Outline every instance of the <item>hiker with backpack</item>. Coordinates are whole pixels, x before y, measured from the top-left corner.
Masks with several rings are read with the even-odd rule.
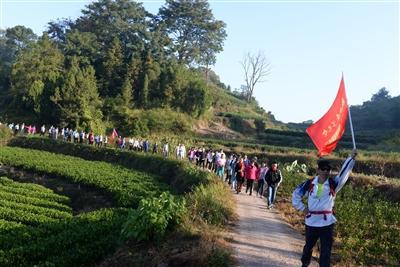
[[[265,180],[267,184],[268,198],[268,204],[267,208],[270,209],[272,208],[274,203],[278,187],[282,181],[282,176],[281,172],[278,168],[278,163],[275,161],[273,161],[265,176]]]
[[[301,259],[303,267],[310,264],[313,248],[318,239],[320,239],[321,250],[320,251],[320,266],[326,267],[330,266],[331,251],[333,240],[333,229],[336,222],[333,209],[336,193],[344,186],[355,163],[355,158],[358,152],[354,149],[351,156],[346,159],[339,173],[334,177],[329,177],[332,166],[329,160],[321,158],[318,162],[317,176],[310,179],[297,186],[292,195],[292,204],[297,210],[302,211],[305,217],[305,223],[306,231],[305,233],[306,241]],[[304,197],[308,198],[307,202],[307,206],[303,204],[302,199]]]

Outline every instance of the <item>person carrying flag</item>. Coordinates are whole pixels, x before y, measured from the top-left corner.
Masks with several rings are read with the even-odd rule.
[[[333,178],[329,177],[332,166],[330,162],[326,159],[320,159],[318,162],[317,176],[304,182],[296,187],[292,195],[292,204],[297,210],[302,211],[305,217],[305,226],[306,230],[305,235],[306,241],[301,259],[302,266],[309,266],[313,248],[318,239],[320,239],[321,250],[320,251],[320,266],[325,267],[330,266],[331,251],[333,240],[333,229],[336,222],[333,209],[336,193],[344,186],[355,163],[355,158],[358,152],[354,149],[351,156],[346,159],[339,173]],[[307,206],[303,204],[302,199],[304,197],[308,198],[307,202]]]
[[[350,128],[353,144],[353,150],[351,156],[346,159],[339,173],[334,177],[330,177],[330,173],[332,166],[329,160],[321,158],[318,162],[317,176],[304,182],[296,187],[292,195],[292,204],[297,210],[302,211],[305,217],[306,236],[306,242],[303,249],[303,253],[301,258],[302,266],[309,266],[313,247],[319,238],[321,248],[320,253],[320,266],[325,267],[330,267],[331,250],[333,241],[333,229],[336,222],[333,209],[336,193],[344,186],[355,163],[355,158],[357,153],[349,106],[348,107],[343,76],[342,77],[337,95],[330,109],[315,123],[309,126],[306,131],[318,150],[318,155],[321,157],[327,155],[332,152],[343,135],[347,118],[349,118]],[[302,200],[303,196],[307,198],[307,206],[303,204]]]

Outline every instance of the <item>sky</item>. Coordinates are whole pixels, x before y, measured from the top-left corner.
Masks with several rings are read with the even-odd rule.
[[[240,63],[246,53],[264,53],[271,66],[271,72],[264,82],[256,85],[254,94],[260,105],[267,111],[271,111],[279,121],[287,122],[300,122],[308,120],[316,121],[327,111],[333,102],[343,73],[349,105],[360,105],[371,98],[381,88],[385,86],[391,96],[400,96],[399,78],[400,74],[400,29],[400,0],[337,1],[329,0],[316,1],[286,0],[251,0],[247,1],[225,0],[209,1],[215,18],[226,23],[227,38],[224,43],[224,51],[217,55],[217,62],[213,69],[224,83],[234,89],[244,84],[244,73]],[[0,29],[21,25],[31,28],[38,36],[46,29],[47,23],[58,18],[68,18],[75,19],[81,15],[81,10],[92,1],[83,0],[0,0]],[[147,11],[156,14],[165,1],[141,1]]]

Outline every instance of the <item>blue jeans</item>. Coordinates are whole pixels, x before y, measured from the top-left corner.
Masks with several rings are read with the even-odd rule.
[[[272,205],[274,202],[276,195],[276,188],[277,187],[268,185],[268,205]]]
[[[258,182],[257,193],[262,196],[263,195],[264,185],[264,180],[262,179],[260,180],[258,180]]]

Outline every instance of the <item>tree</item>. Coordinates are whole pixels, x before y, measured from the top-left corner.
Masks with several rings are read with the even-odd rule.
[[[100,88],[100,92],[103,97],[116,97],[121,91],[122,86],[123,82],[123,70],[124,66],[123,61],[123,55],[121,45],[119,39],[115,37],[112,42],[108,50],[106,51],[100,73],[102,87]]]
[[[93,33],[87,32],[81,32],[75,29],[70,31],[69,31],[65,38],[66,38],[65,44],[62,45],[64,54],[67,57],[77,57],[79,60],[81,65],[84,64],[85,66],[94,65],[96,61],[99,57],[98,52],[100,45],[97,41],[96,37]]]
[[[144,74],[143,82],[143,86],[139,96],[140,96],[140,99],[139,99],[141,107],[146,108],[148,106],[148,102],[149,86],[149,78],[147,73]]]
[[[187,113],[193,116],[198,117],[205,113],[208,108],[209,108],[211,103],[210,98],[207,92],[207,86],[203,80],[199,79],[191,80],[185,89],[185,93],[183,97],[182,110]]]
[[[61,44],[65,43],[67,34],[71,29],[71,28],[74,24],[72,20],[70,19],[57,19],[56,21],[52,21],[48,23],[48,28],[47,32],[50,38],[55,42],[59,44]]]
[[[102,52],[106,51],[116,36],[120,40],[123,53],[125,59],[129,59],[134,51],[142,51],[146,42],[149,38],[148,27],[149,27],[148,14],[143,7],[141,3],[129,0],[100,0],[90,4],[82,11],[83,15],[77,19],[73,27],[82,32],[90,32],[96,35],[99,43],[102,44],[101,50]]]
[[[25,26],[17,26],[13,27],[6,30],[7,44],[15,50],[18,51],[25,48],[30,44],[36,41],[37,37],[33,32],[32,29],[24,27]]]
[[[374,93],[372,97],[371,98],[371,102],[376,102],[384,100],[390,99],[391,97],[385,87],[384,87],[382,88],[375,94]]]
[[[132,106],[133,98],[132,89],[132,85],[130,80],[127,76],[123,84],[120,97],[121,98],[122,106],[126,107],[127,108],[131,108]]]
[[[203,65],[207,66],[215,64],[215,54],[222,51],[223,42],[226,38],[225,23],[215,19],[207,1],[199,0],[167,0],[165,6],[160,9],[159,13],[166,32],[172,40],[172,52],[176,54],[179,63],[185,64],[189,66],[193,64]]]
[[[258,54],[254,54],[248,53],[244,56],[242,61],[240,63],[244,71],[244,76],[246,84],[246,98],[248,102],[251,102],[255,86],[258,83],[264,82],[263,78],[269,75],[271,70],[270,65],[265,56],[262,52],[258,52]]]
[[[48,96],[53,94],[55,89],[58,85],[63,73],[64,56],[51,41],[45,33],[37,43],[33,44],[30,48],[22,51],[12,67],[11,76],[11,94],[13,95],[15,108],[25,108],[26,111],[32,112],[37,115],[43,115],[43,119],[51,116],[42,108],[47,108],[49,104]]]
[[[0,30],[0,91],[5,91],[9,89],[10,85],[10,81],[11,67],[19,53],[37,40],[37,37],[30,28],[29,28],[19,25],[5,30]]]
[[[101,107],[101,102],[98,95],[97,84],[93,67],[92,66],[80,68],[78,57],[73,57],[67,69],[60,87],[56,89],[54,94],[51,98],[52,102],[57,106],[56,112],[57,116],[62,127],[68,126],[76,129],[80,127],[87,129],[98,130],[102,118]]]

